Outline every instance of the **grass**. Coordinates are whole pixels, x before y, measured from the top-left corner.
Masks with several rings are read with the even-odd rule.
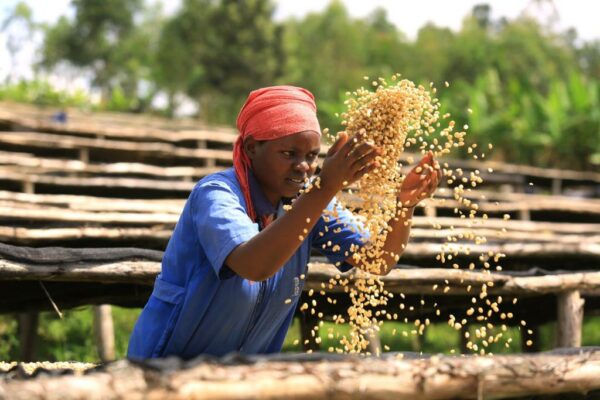
[[[55,313],[47,312],[41,313],[39,326],[36,359],[48,361],[66,361],[99,362],[94,343],[92,307],[86,307],[65,311],[62,321]],[[421,337],[410,333],[415,326],[396,322],[385,322],[381,329],[380,336],[382,346],[388,346],[390,351],[413,351],[427,353],[438,353],[451,354],[453,349],[458,352],[460,344],[459,333],[445,323],[438,323],[428,326],[425,335]],[[125,358],[130,333],[141,309],[129,309],[113,307],[113,315],[115,331],[115,350],[118,358]],[[18,336],[18,326],[15,315],[1,315],[0,320],[0,361],[18,360],[20,350]],[[318,332],[322,340],[321,349],[326,352],[329,348],[340,347],[338,337],[349,334],[349,326],[325,322]],[[600,316],[584,318],[582,346],[600,346]],[[521,351],[520,329],[516,328],[509,328],[504,337],[512,337],[513,341],[507,349],[503,344],[494,344],[488,349],[494,353],[516,353]],[[300,329],[299,322],[295,320],[286,337],[282,352],[301,352]],[[549,350],[553,348],[555,323],[547,323],[540,328],[540,341],[539,346],[541,350]],[[475,326],[470,327],[470,336],[475,337]]]

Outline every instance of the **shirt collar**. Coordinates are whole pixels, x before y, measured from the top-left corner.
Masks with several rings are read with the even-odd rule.
[[[252,170],[248,170],[248,179],[250,191],[250,194],[254,207],[256,213],[259,218],[266,215],[277,214],[277,208],[273,206],[270,202],[266,197]]]

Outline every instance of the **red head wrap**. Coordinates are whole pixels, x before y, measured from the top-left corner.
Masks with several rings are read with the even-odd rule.
[[[303,131],[314,131],[320,134],[320,127],[316,115],[316,107],[313,95],[306,89],[290,86],[274,86],[258,89],[250,93],[237,118],[237,128],[240,134],[234,145],[233,156],[234,168],[246,201],[248,214],[252,220],[256,221],[256,214],[251,200],[248,179],[248,171],[250,167],[250,161],[243,148],[244,139],[248,136],[252,136],[258,140],[272,140]]]

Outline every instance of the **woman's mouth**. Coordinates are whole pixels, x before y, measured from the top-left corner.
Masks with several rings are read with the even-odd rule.
[[[286,180],[289,182],[293,185],[300,188],[303,187],[305,183],[305,179],[293,178],[287,178]]]

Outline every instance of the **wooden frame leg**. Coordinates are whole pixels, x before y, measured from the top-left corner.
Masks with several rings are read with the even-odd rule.
[[[579,291],[573,290],[566,292],[560,293],[557,298],[558,304],[557,310],[558,310],[557,320],[556,345],[559,347],[580,347],[581,343],[584,305],[585,301],[581,297]]]
[[[39,324],[39,312],[27,312],[25,313],[20,313],[18,317],[19,332],[20,346],[21,346],[20,353],[20,360],[23,362],[28,362],[35,361],[37,342],[37,331]]]
[[[104,362],[115,360],[114,327],[112,313],[112,309],[110,305],[93,306],[93,314],[95,339],[99,357]]]

